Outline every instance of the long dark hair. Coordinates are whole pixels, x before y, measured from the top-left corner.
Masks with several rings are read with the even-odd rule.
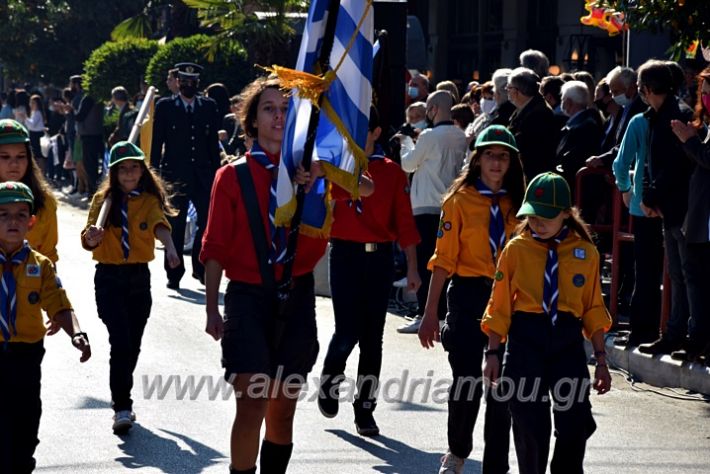
[[[168,216],[175,216],[179,213],[171,204],[170,186],[161,179],[151,168],[147,167],[143,161],[140,161],[142,173],[138,186],[145,192],[153,195],[157,197],[163,212]],[[102,197],[102,203],[107,197],[111,197],[111,206],[107,220],[112,226],[121,227],[121,205],[124,195],[118,180],[118,165],[109,168],[109,177],[103,181],[96,193]]]
[[[563,225],[565,225],[571,230],[578,234],[580,238],[592,244],[594,244],[593,236],[588,224],[583,220],[577,207],[572,207],[566,210],[570,214],[568,218],[564,219]],[[524,231],[530,231],[531,229],[528,222],[527,216],[517,227],[515,231],[515,235],[519,235]]]
[[[512,214],[514,217],[521,206],[525,195],[526,184],[521,161],[518,153],[509,148],[510,156],[510,162],[509,167],[504,176],[502,187],[506,189],[508,194],[513,202],[513,205],[508,214],[507,218]],[[442,201],[445,202],[460,190],[465,187],[474,186],[477,179],[481,177],[480,155],[487,147],[482,147],[473,151],[470,157],[470,162],[468,166],[453,182],[445,194]]]
[[[45,207],[47,200],[51,199],[54,200],[54,197],[51,192],[49,186],[41,172],[39,167],[33,157],[29,143],[25,143],[28,165],[26,170],[20,181],[29,187],[34,197],[34,213],[36,214]]]

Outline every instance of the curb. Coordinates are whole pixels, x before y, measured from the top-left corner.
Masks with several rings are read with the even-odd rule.
[[[638,380],[657,387],[676,387],[703,394],[710,395],[710,368],[703,364],[677,361],[666,355],[653,356],[640,353],[637,347],[630,349],[620,346],[615,346],[613,342],[615,335],[611,334],[606,336],[605,343],[608,363],[614,367],[622,369],[628,372]]]

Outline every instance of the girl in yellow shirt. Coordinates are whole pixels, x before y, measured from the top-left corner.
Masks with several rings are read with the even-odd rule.
[[[462,472],[464,461],[472,451],[472,435],[482,396],[481,366],[487,339],[480,329],[480,324],[491,290],[497,260],[505,244],[511,237],[518,222],[515,215],[522,202],[525,186],[522,168],[515,139],[504,126],[491,126],[479,134],[469,166],[453,183],[442,204],[441,220],[435,252],[427,265],[432,274],[424,315],[418,337],[425,348],[434,347],[434,341],[441,341],[446,351],[453,375],[453,384],[449,392],[448,451],[442,460],[441,472]],[[497,402],[489,395],[486,412],[483,472],[496,474],[508,472],[510,417],[506,404]],[[450,281],[446,295],[448,310],[445,323],[440,334],[437,310],[447,277]]]
[[[23,125],[13,119],[2,119],[0,123],[0,182],[15,181],[21,182],[28,186],[32,192],[34,197],[35,221],[26,237],[31,247],[35,250],[49,258],[53,263],[57,263],[58,257],[56,248],[58,240],[57,211],[57,203],[52,193],[31,153],[29,133]]]
[[[550,400],[554,400],[554,412],[556,445],[550,468],[552,474],[582,474],[586,441],[596,429],[589,400],[590,383],[583,335],[591,339],[597,361],[593,384],[599,395],[610,391],[611,379],[605,359],[603,335],[610,327],[611,320],[602,300],[599,271],[599,256],[589,233],[576,208],[572,208],[569,187],[563,177],[553,173],[545,173],[533,178],[527,190],[518,217],[525,218],[519,227],[518,236],[510,241],[500,256],[492,293],[481,324],[483,331],[489,336],[483,372],[485,378],[507,395],[512,416],[514,436],[520,472],[524,474],[545,474],[547,467],[551,431]],[[507,339],[503,377],[499,378],[501,363],[497,350]]]
[[[109,174],[93,197],[86,226],[81,235],[82,246],[92,252],[94,260],[98,262],[94,279],[98,315],[107,328],[111,347],[110,368],[110,388],[114,413],[113,432],[124,435],[132,426],[135,419],[130,394],[133,383],[133,373],[139,356],[143,332],[150,314],[152,303],[148,262],[154,259],[154,250],[156,237],[164,245],[167,261],[173,269],[180,263],[171,235],[167,217],[175,214],[162,181],[145,163],[145,156],[138,147],[128,141],[120,141],[112,147],[109,160]],[[107,223],[97,222],[104,202],[110,198]]]

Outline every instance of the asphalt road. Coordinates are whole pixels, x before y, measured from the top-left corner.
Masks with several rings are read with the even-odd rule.
[[[133,393],[138,422],[128,437],[112,435],[108,367],[109,349],[106,330],[96,315],[93,287],[93,265],[90,254],[81,248],[78,238],[87,212],[64,204],[59,207],[60,234],[58,270],[85,331],[89,333],[94,353],[90,361],[82,365],[66,334],[49,337],[43,368],[43,415],[37,452],[38,472],[87,473],[113,473],[127,471],[146,473],[228,473],[229,434],[235,408],[222,379],[219,345],[204,333],[204,290],[196,281],[186,277],[179,292],[166,289],[161,252],[151,266],[153,274],[153,311],[146,330]],[[423,351],[415,336],[395,333],[402,319],[391,314],[386,324],[383,381],[387,386],[388,401],[381,401],[375,414],[383,435],[375,439],[362,438],[355,433],[350,405],[343,403],[336,419],[323,419],[313,398],[313,383],[309,384],[306,399],[299,405],[295,425],[295,447],[289,473],[438,473],[439,459],[446,450],[446,384],[450,374],[443,349]],[[617,374],[610,394],[592,397],[598,429],[587,445],[586,471],[592,473],[710,473],[710,405],[702,401],[673,399],[676,394],[667,390],[661,395],[632,386]],[[318,375],[334,323],[329,299],[319,298],[317,304],[321,352],[312,377]],[[482,426],[478,424],[474,436],[474,450],[466,465],[465,473],[480,473]],[[350,358],[348,372],[352,376],[358,350]],[[511,465],[516,466],[514,449],[511,449]]]

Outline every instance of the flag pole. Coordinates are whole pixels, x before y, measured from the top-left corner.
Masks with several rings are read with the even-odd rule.
[[[304,185],[298,185],[296,193],[296,209],[291,222],[282,277],[277,287],[277,295],[281,303],[285,302],[288,298],[289,291],[292,284],[292,272],[297,248],[299,231],[302,217],[304,202],[306,193]],[[317,60],[317,64],[320,69],[317,73],[324,74],[330,67],[329,59],[333,47],[337,17],[340,5],[340,0],[330,0],[327,12],[327,19],[323,39]],[[302,166],[306,171],[310,171],[312,157],[320,115],[320,108],[323,98],[321,93],[318,105],[312,104],[303,155]]]

